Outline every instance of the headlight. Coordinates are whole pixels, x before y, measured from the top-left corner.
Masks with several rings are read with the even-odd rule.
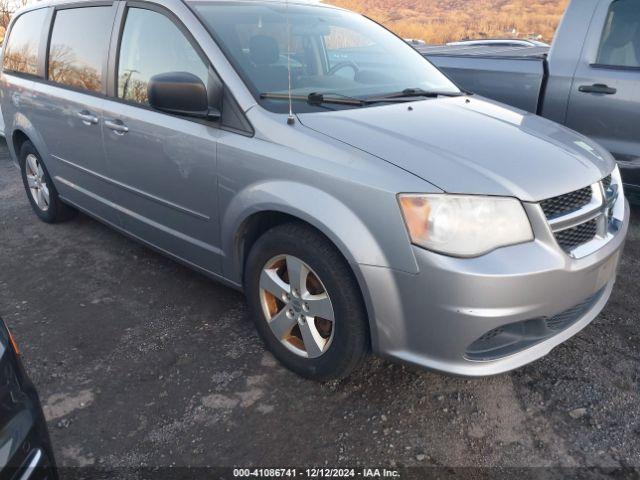
[[[412,243],[426,249],[457,257],[473,257],[485,254],[500,247],[531,241],[534,237],[529,220],[520,201],[513,198],[439,194],[400,194],[399,201]]]
[[[612,185],[617,185],[618,187],[618,192],[619,196],[624,196],[623,184],[619,168],[617,164],[616,165],[614,169],[611,174],[612,180]]]

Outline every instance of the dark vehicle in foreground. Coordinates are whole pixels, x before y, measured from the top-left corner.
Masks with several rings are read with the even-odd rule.
[[[457,45],[415,47],[460,86],[470,91],[546,117],[592,138],[610,151],[619,163],[627,196],[637,203],[640,199],[640,3],[636,0],[571,0],[551,46]]]
[[[57,479],[51,446],[44,416],[36,390],[27,376],[20,360],[17,346],[4,322],[0,318],[0,479],[5,480]]]

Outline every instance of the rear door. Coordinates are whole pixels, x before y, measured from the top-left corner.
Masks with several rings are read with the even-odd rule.
[[[31,121],[44,140],[50,157],[45,162],[62,197],[115,225],[119,224],[117,213],[110,205],[108,178],[109,174],[104,152],[101,127],[106,91],[106,67],[109,42],[116,10],[115,4],[111,2],[87,3],[77,6],[58,6],[53,13],[51,30],[46,49],[45,81],[34,81],[31,103],[34,107]]]
[[[41,81],[44,77],[43,57],[44,53],[43,41],[48,34],[52,9],[48,8],[40,8],[25,12],[15,18],[5,39],[2,55],[2,75],[0,79],[3,127],[10,135],[18,119],[29,119],[33,117],[33,86],[34,80]]]
[[[623,179],[630,192],[640,189],[640,2],[636,0],[602,0],[597,7],[574,79],[568,108],[567,125],[599,142],[615,156],[622,170]]]
[[[113,192],[125,228],[129,233],[190,264],[214,273],[220,272],[221,258],[218,221],[216,152],[219,129],[215,123],[163,113],[150,107],[147,96],[147,85],[154,75],[171,72],[189,72],[199,77],[210,90],[219,84],[210,65],[184,26],[171,12],[147,2],[130,2],[122,5],[118,21],[120,26],[112,41],[112,97],[105,106],[103,128],[106,153],[110,168]]]

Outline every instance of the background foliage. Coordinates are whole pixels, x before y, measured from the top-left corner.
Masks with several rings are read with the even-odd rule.
[[[424,39],[428,43],[438,44],[456,40],[482,38],[519,38],[535,37],[550,42],[569,0],[325,0],[329,3],[362,13],[386,26],[404,38]]]

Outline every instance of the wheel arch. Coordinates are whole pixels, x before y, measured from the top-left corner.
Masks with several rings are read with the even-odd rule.
[[[29,136],[20,129],[15,129],[11,137],[11,140],[13,144],[14,151],[16,152],[16,159],[21,149],[25,142],[30,141]]]
[[[254,185],[235,195],[233,199],[223,210],[221,221],[221,242],[225,257],[223,269],[226,277],[241,284],[246,253],[255,240],[268,229],[288,221],[296,221],[305,223],[329,239],[350,265],[364,264],[382,266],[390,266],[385,254],[373,234],[356,213],[338,199],[323,191],[310,186],[288,181],[270,181]],[[300,203],[301,198],[306,200]]]
[[[16,113],[13,119],[13,123],[10,134],[5,137],[12,140],[7,142],[9,150],[14,162],[19,163],[19,157],[20,149],[25,141],[30,141],[34,146],[42,158],[46,165],[48,165],[47,159],[49,158],[48,151],[45,143],[41,136],[28,118],[23,113]]]
[[[357,285],[361,300],[367,316],[369,337],[368,342],[371,349],[377,343],[376,323],[373,316],[374,309],[358,264],[348,260],[341,248],[329,237],[315,226],[299,216],[275,210],[263,210],[252,214],[243,222],[238,231],[235,246],[235,257],[238,263],[238,268],[241,272],[240,284],[244,286],[244,270],[247,258],[252,247],[259,238],[270,229],[288,223],[296,223],[307,227],[313,230],[329,241],[336,249],[346,262],[349,269]]]
[[[225,210],[222,220],[222,243],[225,254],[224,266],[225,276],[240,285],[244,284],[244,268],[247,255],[255,241],[270,228],[288,222],[302,223],[318,232],[332,244],[346,261],[357,283],[368,318],[371,345],[376,345],[377,335],[373,304],[360,265],[363,264],[388,266],[387,259],[373,235],[356,214],[338,200],[325,192],[311,187],[293,183],[278,181],[250,188],[247,192],[239,193]],[[299,198],[302,189],[313,199],[304,210],[295,206],[294,198]]]

